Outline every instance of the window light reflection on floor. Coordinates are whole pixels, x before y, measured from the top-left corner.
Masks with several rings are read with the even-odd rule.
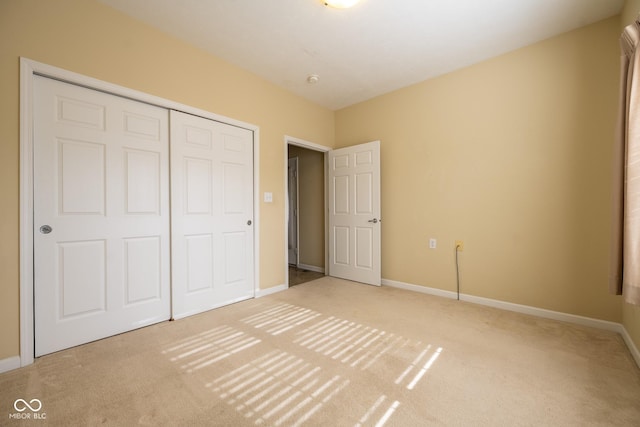
[[[215,363],[261,342],[261,340],[245,333],[224,325],[219,327],[209,330],[183,340],[170,348],[163,351],[162,353],[170,356],[171,362],[182,362],[181,368],[191,373]]]
[[[272,308],[266,310],[242,320],[245,323],[253,326],[258,329],[265,329],[265,331],[273,335],[279,335],[307,322],[312,320],[321,315],[313,310],[282,303]]]
[[[378,422],[375,427],[380,427],[384,426],[391,416],[399,406],[400,402],[396,400],[389,408],[385,414],[383,416]]]
[[[385,393],[376,398],[374,393],[368,397],[371,405],[364,415],[354,414],[354,421],[359,420],[356,425],[368,425],[385,426],[401,406],[402,394],[415,389],[444,350],[438,346],[434,351],[432,345],[349,320],[326,315],[307,308],[278,303],[241,320],[236,327],[223,325],[177,341],[162,352],[188,374],[201,370],[198,375],[209,372],[219,376],[203,380],[204,385],[245,418],[258,425],[300,425],[307,422],[329,402],[352,383],[357,384],[359,372],[367,370],[377,375],[382,374],[381,380],[388,383]],[[279,349],[270,351],[224,374],[214,367],[216,363],[268,340],[264,334],[281,337],[277,340],[287,340],[292,350]],[[323,358],[324,362],[310,362],[306,351],[310,351]],[[344,367],[338,372],[332,369],[332,364]]]
[[[442,348],[440,346],[436,351],[426,363],[423,367],[414,378],[413,381],[406,387],[411,391],[429,369],[442,352]]]
[[[248,419],[254,419],[256,424],[280,425],[284,423],[297,425],[306,421],[325,404],[331,400],[349,385],[350,381],[338,375],[328,376],[319,366],[314,366],[300,358],[277,349],[206,384],[210,389]]]

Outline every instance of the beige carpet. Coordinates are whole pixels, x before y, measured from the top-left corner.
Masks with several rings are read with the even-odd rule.
[[[0,375],[0,426],[46,425],[59,426],[92,425],[247,426],[253,425],[376,426],[640,426],[640,372],[617,334],[384,287],[377,288],[326,277],[263,298],[251,300],[178,321],[167,322],[40,358],[34,365]],[[45,420],[11,420],[15,399],[40,399]]]

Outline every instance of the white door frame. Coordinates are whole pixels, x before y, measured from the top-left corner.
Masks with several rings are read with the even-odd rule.
[[[34,282],[33,271],[34,267],[33,250],[33,209],[34,203],[33,180],[33,96],[34,90],[33,78],[35,74],[59,80],[166,108],[180,111],[251,130],[254,135],[254,144],[253,155],[254,159],[253,174],[254,204],[254,295],[259,291],[260,264],[259,255],[260,242],[259,187],[259,145],[260,135],[258,126],[134,90],[21,57],[20,62],[20,269],[20,365],[25,366],[34,363],[34,312],[33,305],[34,299],[33,286]]]
[[[332,148],[290,136],[285,135],[284,140],[284,188],[288,189],[288,146],[291,145],[297,146],[311,150],[324,153],[324,170],[325,192],[324,196],[325,226],[325,275],[330,275],[328,264],[329,257],[328,252],[328,221],[327,208],[328,204],[327,181],[327,161],[328,153]],[[288,197],[285,197],[284,216],[285,227],[284,246],[284,256],[285,287],[289,288],[288,261],[288,218],[289,206]]]
[[[288,222],[287,232],[288,234],[290,229],[295,233],[295,246],[293,249],[295,256],[295,262],[296,268],[299,264],[299,188],[298,171],[299,157],[294,157],[292,158],[288,158],[288,168],[290,167],[292,163],[295,165],[294,175],[295,183],[295,208],[292,209],[291,202],[291,197],[292,193],[290,177],[288,176],[287,184],[288,182],[287,190]],[[292,266],[291,257],[291,248],[289,248],[288,257],[288,264]],[[292,229],[291,225],[292,221],[296,221]],[[289,235],[287,235],[287,243],[289,240]]]

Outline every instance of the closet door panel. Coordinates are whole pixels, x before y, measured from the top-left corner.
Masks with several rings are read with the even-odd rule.
[[[253,133],[248,130],[172,110],[170,116],[171,125],[172,205],[172,276],[173,318],[180,318],[252,297],[254,293],[253,266]]]

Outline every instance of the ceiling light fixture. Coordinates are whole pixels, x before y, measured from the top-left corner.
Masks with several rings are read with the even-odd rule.
[[[310,84],[315,84],[319,82],[319,76],[316,74],[312,74],[307,77],[307,83]]]
[[[358,0],[324,0],[325,7],[326,6],[328,6],[341,9],[353,7],[355,5],[360,1]]]

